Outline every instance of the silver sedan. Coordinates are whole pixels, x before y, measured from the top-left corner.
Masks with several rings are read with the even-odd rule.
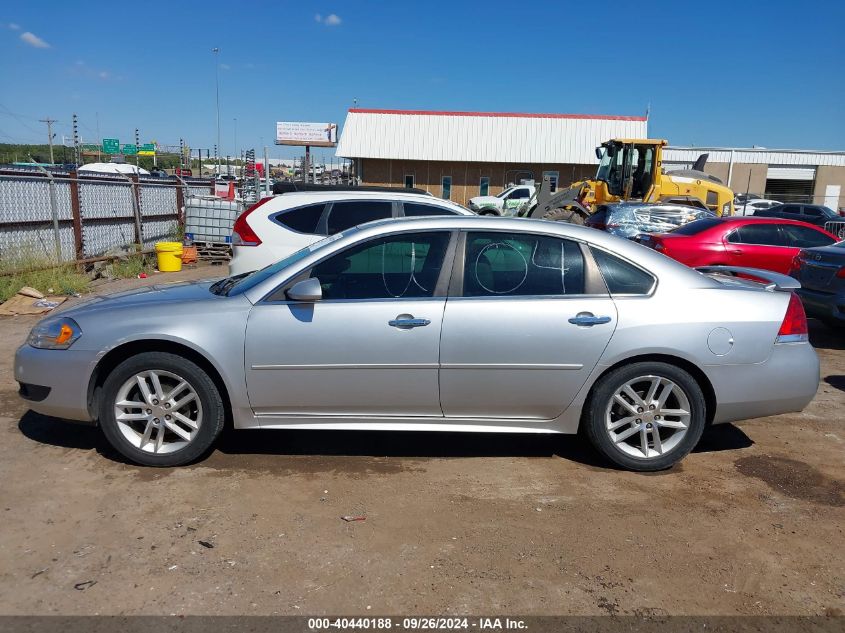
[[[112,445],[130,460],[153,467],[190,463],[208,452],[226,423],[237,429],[333,429],[547,433],[574,434],[580,430],[611,463],[634,470],[667,469],[693,449],[707,425],[801,410],[815,395],[819,378],[818,358],[807,340],[806,320],[792,278],[760,271],[693,270],[646,247],[585,227],[536,220],[446,216],[374,222],[334,235],[260,271],[217,281],[164,285],[92,299],[39,322],[15,357],[15,376],[31,409],[48,415],[97,422]],[[754,274],[762,283],[727,273]]]

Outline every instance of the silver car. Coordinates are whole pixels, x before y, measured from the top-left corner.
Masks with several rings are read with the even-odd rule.
[[[30,407],[46,415],[98,422],[110,443],[128,459],[149,466],[173,466],[196,460],[208,451],[227,422],[237,429],[334,429],[584,434],[609,461],[624,468],[646,471],[667,468],[690,452],[708,425],[801,410],[815,395],[819,378],[818,358],[807,340],[806,320],[791,277],[759,271],[766,283],[741,280],[716,269],[703,274],[638,244],[585,227],[537,220],[446,216],[371,222],[330,237],[257,272],[210,282],[164,285],[92,299],[40,322],[15,357],[15,376]]]

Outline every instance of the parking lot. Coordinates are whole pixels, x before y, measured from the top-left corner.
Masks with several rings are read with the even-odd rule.
[[[647,475],[608,469],[581,439],[565,437],[353,432],[228,432],[206,460],[179,469],[147,469],[125,463],[107,445],[98,429],[50,419],[30,412],[16,394],[10,360],[37,317],[0,318],[0,416],[3,440],[0,444],[0,611],[7,614],[525,614],[842,614],[845,609],[843,450],[845,443],[845,335],[811,321],[811,339],[821,357],[822,379],[816,400],[802,413],[711,428],[693,453],[671,471]],[[223,269],[203,267],[167,276],[167,281],[225,274]],[[102,292],[163,280],[161,274],[148,279],[112,282],[97,289]]]

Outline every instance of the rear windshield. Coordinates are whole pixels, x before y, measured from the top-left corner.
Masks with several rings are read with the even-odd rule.
[[[721,220],[713,218],[706,218],[693,221],[671,230],[670,233],[684,235],[695,235],[721,224]]]

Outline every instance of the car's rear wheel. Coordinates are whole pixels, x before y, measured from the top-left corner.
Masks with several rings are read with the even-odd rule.
[[[673,365],[657,362],[642,362],[618,368],[600,379],[595,387],[583,422],[586,435],[596,449],[610,461],[621,467],[637,471],[654,471],[669,468],[689,453],[699,441],[706,422],[706,410],[704,396],[699,385],[689,373]]]
[[[131,357],[116,367],[105,380],[100,401],[100,426],[111,445],[126,458],[141,465],[165,467],[181,465],[195,460],[207,451],[220,434],[225,420],[224,407],[219,391],[213,381],[205,371],[194,363],[178,355],[160,352],[148,352]]]

